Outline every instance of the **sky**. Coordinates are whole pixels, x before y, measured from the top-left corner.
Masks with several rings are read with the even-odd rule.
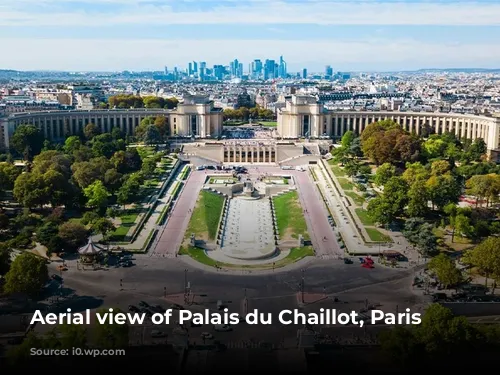
[[[331,65],[334,71],[379,71],[412,70],[424,68],[500,68],[500,0],[258,0],[0,0],[0,69],[86,71],[163,70],[164,66],[186,68],[189,61],[206,61],[208,65],[227,64],[236,58],[246,66],[254,59],[278,59],[281,54],[288,63],[288,71],[298,71],[305,67],[310,71],[324,71],[326,65]]]

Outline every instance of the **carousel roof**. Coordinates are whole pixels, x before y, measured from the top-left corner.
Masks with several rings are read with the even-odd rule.
[[[87,244],[78,249],[78,253],[82,255],[92,255],[100,253],[103,250],[95,244],[93,242],[91,238],[89,238],[89,240]]]

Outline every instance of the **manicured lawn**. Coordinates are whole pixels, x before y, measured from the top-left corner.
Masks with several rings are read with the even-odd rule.
[[[290,264],[291,262],[295,262],[306,257],[307,256],[314,256],[314,251],[312,247],[313,246],[305,246],[301,248],[293,248],[290,250],[290,254],[285,258],[284,257],[283,261],[288,260]]]
[[[367,211],[360,208],[356,208],[355,211],[356,213],[363,225],[367,226],[371,226],[375,224],[370,218]]]
[[[300,233],[306,240],[310,239],[305,219],[303,215],[303,210],[300,204],[297,191],[293,191],[273,198],[277,224],[280,235],[286,237],[287,235],[293,238],[297,238]]]
[[[345,191],[344,193],[348,196],[354,201],[356,205],[361,206],[364,204],[365,200],[365,199],[353,191]]]
[[[342,189],[345,190],[353,190],[354,186],[353,184],[346,179],[344,178],[338,178],[339,184],[340,184]]]
[[[224,202],[224,197],[209,191],[202,190],[200,194],[195,208],[192,214],[186,233],[186,237],[189,237],[193,232],[196,237],[208,237],[208,239],[213,240],[216,238],[219,222]]]
[[[372,228],[365,228],[371,240],[375,242],[392,242],[391,238],[390,237],[385,235],[376,229]]]
[[[344,171],[341,167],[337,166],[339,165],[332,160],[334,159],[330,159],[328,162],[330,165],[332,172],[338,177],[342,177],[346,176],[345,172]]]
[[[301,248],[292,248],[288,256],[278,261],[273,263],[271,258],[270,263],[254,265],[241,265],[241,266],[223,263],[218,262],[208,256],[204,249],[190,246],[188,247],[181,247],[179,251],[179,255],[186,255],[203,264],[214,267],[217,266],[229,269],[265,269],[280,268],[298,261],[308,256],[314,256],[314,251],[312,246],[305,246]]]
[[[190,246],[186,248],[182,247],[181,247],[179,251],[179,255],[187,255],[194,259],[195,260],[201,263],[210,266],[214,266],[219,265],[221,264],[217,262],[208,256],[206,255],[205,250],[200,248]]]
[[[277,125],[277,121],[259,121],[259,124],[263,126],[270,127],[276,127]]]
[[[119,216],[121,220],[121,224],[115,231],[110,234],[110,241],[114,241],[116,242],[123,241],[125,237],[130,229],[134,224],[139,214],[139,210],[127,210],[126,212]]]

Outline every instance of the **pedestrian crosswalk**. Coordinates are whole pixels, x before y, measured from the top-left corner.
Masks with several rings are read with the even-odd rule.
[[[228,349],[260,349],[264,348],[269,349],[277,349],[284,346],[283,345],[282,343],[278,344],[260,342],[256,342],[241,340],[243,341],[231,341],[224,343]]]
[[[336,260],[341,259],[343,258],[339,255],[325,254],[324,255],[320,255],[319,258],[325,260]]]
[[[176,258],[176,254],[166,253],[160,253],[154,252],[149,256],[159,258]]]

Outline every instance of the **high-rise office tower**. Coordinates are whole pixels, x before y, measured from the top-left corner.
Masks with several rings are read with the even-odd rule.
[[[252,62],[252,67],[251,72],[254,79],[258,79],[261,78],[262,74],[262,67],[263,69],[262,61],[259,59],[257,59]]]
[[[302,78],[305,79],[307,78],[308,73],[306,68],[305,67],[302,71]]]
[[[325,78],[329,79],[332,78],[333,74],[333,70],[330,65],[327,65],[325,68]]]
[[[231,72],[230,72],[232,77],[238,77],[239,63],[238,59],[236,59],[230,63],[230,66]]]
[[[194,74],[198,73],[198,64],[197,62],[193,62],[193,72]]]
[[[267,80],[276,78],[276,72],[275,70],[277,65],[274,60],[272,60],[266,59],[264,67],[264,80]]]
[[[188,72],[187,72],[189,76],[193,74],[193,69],[191,61],[188,65]]]
[[[279,78],[286,78],[287,74],[287,67],[286,63],[283,58],[283,56],[280,56],[280,60],[278,68],[278,74]]]

